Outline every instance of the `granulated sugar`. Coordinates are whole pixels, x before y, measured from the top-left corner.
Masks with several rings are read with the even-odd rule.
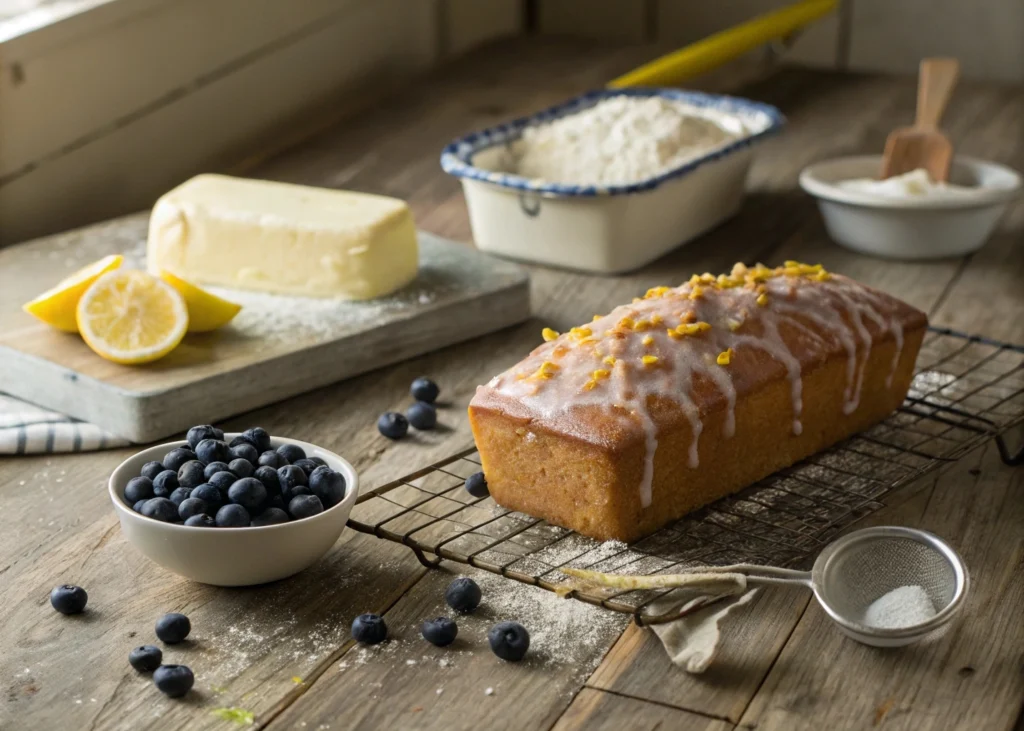
[[[936,610],[925,589],[918,585],[909,585],[896,588],[880,597],[870,604],[865,612],[863,622],[867,626],[879,628],[901,628],[923,623],[936,615]]]

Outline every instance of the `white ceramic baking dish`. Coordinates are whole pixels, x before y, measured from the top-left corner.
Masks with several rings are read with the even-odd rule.
[[[441,158],[443,170],[462,179],[474,238],[479,249],[508,257],[589,272],[616,274],[638,268],[723,222],[738,210],[743,196],[745,179],[752,159],[751,144],[780,129],[785,121],[779,111],[771,106],[737,98],[670,89],[634,88],[594,91],[540,113],[463,137],[446,146]],[[509,148],[526,127],[577,113],[611,96],[659,96],[682,103],[736,131],[739,136],[699,157],[647,180],[625,185],[572,185],[529,179],[503,170],[509,157]]]

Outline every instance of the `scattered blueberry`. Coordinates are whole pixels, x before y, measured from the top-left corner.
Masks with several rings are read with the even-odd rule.
[[[308,518],[323,512],[324,507],[320,499],[314,495],[297,495],[292,498],[288,504],[288,512],[297,520]]]
[[[155,627],[155,633],[160,640],[168,644],[176,644],[184,641],[191,631],[191,625],[190,621],[186,615],[179,613],[173,612],[165,614],[157,620]]]
[[[382,435],[391,439],[400,439],[408,432],[408,422],[404,415],[394,412],[386,412],[379,417],[377,424],[377,428]]]
[[[217,434],[218,430],[211,425],[198,425],[191,428],[187,431],[186,439],[191,449],[196,450],[200,442],[209,439],[223,439],[223,432],[218,438]]]
[[[284,457],[275,451],[270,450],[262,453],[257,461],[260,466],[266,466],[278,469],[288,464]]]
[[[165,469],[161,462],[155,461],[150,461],[143,465],[141,472],[141,476],[146,477],[152,480],[161,472]]]
[[[319,457],[313,456],[307,458],[318,466],[328,466],[326,461]]]
[[[445,599],[448,605],[457,611],[463,613],[473,612],[479,605],[482,597],[481,589],[473,579],[466,577],[458,577],[450,583],[445,592]]]
[[[419,377],[412,382],[410,389],[410,393],[414,399],[431,404],[435,402],[441,389],[431,380],[425,377]]]
[[[189,497],[181,502],[178,507],[178,513],[181,520],[185,521],[197,515],[208,513],[209,507],[207,503],[201,499],[193,497]]]
[[[472,496],[478,498],[486,498],[489,494],[489,489],[483,472],[478,472],[471,475],[466,479],[465,486],[466,491]]]
[[[374,645],[383,642],[387,637],[388,632],[386,624],[383,618],[376,614],[369,613],[358,616],[353,620],[351,628],[351,636],[358,642],[369,645]]]
[[[204,465],[213,462],[229,462],[232,458],[232,453],[230,449],[223,441],[212,439],[204,439],[195,448],[195,452],[198,458]]]
[[[252,477],[238,479],[229,489],[228,496],[231,502],[244,508],[248,511],[253,512],[264,503],[267,497],[267,492],[261,481]]]
[[[131,650],[129,657],[129,662],[132,667],[139,672],[151,672],[158,668],[161,664],[162,658],[162,652],[158,647],[151,645],[144,645]]]
[[[290,493],[295,487],[308,485],[308,479],[305,472],[295,465],[286,465],[278,470],[278,475],[281,487],[282,493]]]
[[[83,588],[73,585],[61,585],[52,590],[50,596],[50,602],[54,609],[63,614],[68,615],[81,613],[84,610],[88,600],[87,592]]]
[[[283,444],[275,450],[290,463],[294,463],[301,459],[305,459],[306,457],[305,451],[299,446],[292,444]]]
[[[495,625],[488,631],[488,640],[491,648],[495,655],[504,660],[514,662],[520,661],[525,655],[529,647],[530,641],[529,632],[519,623],[505,621]]]
[[[223,505],[217,512],[216,517],[216,526],[221,527],[231,528],[238,527],[245,527],[249,526],[251,518],[247,510],[240,505],[234,504]]]
[[[194,683],[194,674],[186,665],[162,665],[155,670],[153,676],[154,682],[159,690],[169,697],[180,697],[186,694],[192,687]]]
[[[249,444],[259,450],[259,446],[249,437],[243,433],[233,438],[228,444],[231,449],[242,444]]]
[[[139,501],[154,497],[153,483],[150,478],[143,476],[138,476],[129,480],[124,491],[124,497],[126,501],[133,504]]]
[[[406,413],[406,417],[410,425],[419,430],[429,430],[435,428],[437,421],[437,413],[435,407],[431,404],[426,402],[418,401],[407,409]]]
[[[229,464],[229,470],[234,474],[240,478],[252,477],[255,471],[253,464],[247,460],[242,458],[233,459]]]
[[[312,494],[319,498],[325,509],[332,507],[342,501],[345,495],[346,485],[344,476],[326,466],[318,466],[309,476],[309,486]]]
[[[176,471],[168,469],[158,474],[153,481],[154,497],[168,497],[179,485]]]
[[[176,522],[178,519],[178,505],[167,498],[156,497],[146,501],[142,507],[141,513],[145,516],[164,522]]]
[[[146,498],[138,501],[133,504],[133,510],[141,514],[143,505],[147,502]]]
[[[183,464],[179,469],[177,475],[178,485],[181,487],[195,487],[206,481],[205,474],[205,465],[200,460],[192,460]]]
[[[185,520],[184,525],[192,527],[207,527],[212,528],[217,526],[215,519],[204,513],[195,515]]]
[[[259,456],[258,450],[250,444],[240,444],[230,449],[230,454],[236,459],[241,459],[247,461],[254,466],[257,464]]]
[[[254,427],[243,432],[243,436],[247,437],[249,441],[253,444],[260,453],[271,450],[271,439],[269,434],[262,427]]]
[[[284,523],[289,522],[290,518],[284,510],[274,507],[269,507],[262,512],[259,516],[252,518],[251,525],[255,527],[259,527]]]
[[[187,487],[179,487],[172,492],[168,499],[176,506],[175,510],[186,499],[192,496],[191,495],[193,488]]]
[[[231,471],[221,471],[208,478],[208,483],[212,485],[226,495],[227,492],[230,487],[238,478]]]
[[[207,464],[204,470],[204,476],[207,481],[216,473],[229,470],[228,464],[216,461]]]
[[[267,492],[268,496],[280,495],[281,491],[281,485],[277,470],[275,468],[267,466],[261,466],[254,472],[254,477],[262,482]]]
[[[422,636],[429,642],[439,647],[443,647],[451,644],[456,638],[458,631],[457,623],[448,617],[438,617],[432,620],[428,620],[423,623],[421,630]]]
[[[189,499],[199,499],[206,503],[210,510],[205,512],[214,513],[225,501],[224,494],[213,484],[205,483],[192,490]]]
[[[303,458],[295,461],[293,464],[303,470],[309,476],[319,465],[308,458]]]
[[[196,460],[196,454],[190,449],[183,448],[179,447],[172,450],[166,454],[162,462],[165,469],[177,472],[183,464],[191,460]]]

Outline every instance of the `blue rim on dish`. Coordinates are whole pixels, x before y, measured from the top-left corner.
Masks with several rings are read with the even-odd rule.
[[[705,164],[726,156],[780,130],[786,119],[774,106],[736,97],[662,88],[629,88],[612,90],[607,89],[595,90],[535,114],[458,138],[445,147],[441,156],[442,169],[453,176],[483,181],[514,190],[531,192],[548,196],[586,197],[629,194],[653,189],[665,182],[687,174]],[[582,185],[533,180],[516,174],[483,169],[472,164],[473,157],[484,149],[511,143],[520,137],[523,129],[570,115],[596,105],[599,101],[617,96],[651,97],[656,96],[736,116],[759,129],[709,153],[653,177],[637,182],[618,185]]]

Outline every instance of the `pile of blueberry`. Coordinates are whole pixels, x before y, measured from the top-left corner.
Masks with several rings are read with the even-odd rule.
[[[518,622],[505,621],[496,624],[488,631],[488,642],[495,655],[503,660],[517,662],[523,659],[529,647],[530,639],[528,631]],[[465,614],[473,612],[480,605],[482,594],[479,584],[467,577],[459,577],[446,588],[445,599],[448,605],[458,613]],[[374,645],[385,641],[389,634],[384,618],[376,614],[364,614],[355,618],[351,627],[351,636],[358,642],[368,645]],[[439,647],[444,647],[454,643],[458,633],[457,623],[451,618],[442,616],[425,621],[420,630],[425,640]]]
[[[342,474],[333,470],[319,457],[308,457],[302,448],[292,444],[283,444],[274,448],[268,433],[260,427],[250,428],[227,443],[221,430],[209,425],[193,426],[187,433],[188,447],[173,448],[160,462],[154,461],[144,464],[140,475],[129,480],[124,493],[125,500],[140,514],[165,522],[180,522],[192,527],[232,527],[267,526],[311,517],[341,502],[346,492],[346,481]]]
[[[383,436],[396,440],[405,436],[410,425],[419,430],[430,430],[435,428],[437,423],[437,412],[435,404],[441,389],[435,383],[427,377],[420,377],[413,381],[410,388],[410,392],[415,401],[406,411],[405,415],[397,412],[386,412],[379,417],[377,424],[378,430]]]

